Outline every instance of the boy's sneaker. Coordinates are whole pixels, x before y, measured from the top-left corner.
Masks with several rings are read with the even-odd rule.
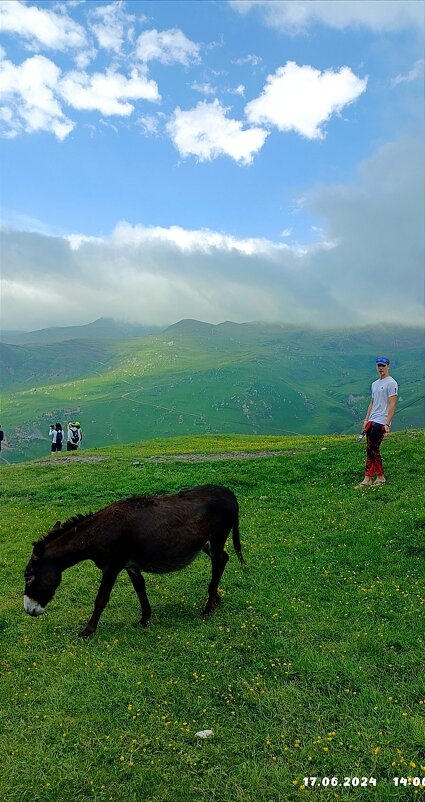
[[[374,483],[374,486],[380,486],[384,484],[385,484],[386,480],[384,476],[382,475],[377,477]]]

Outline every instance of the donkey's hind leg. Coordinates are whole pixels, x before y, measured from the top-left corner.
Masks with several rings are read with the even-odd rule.
[[[126,569],[140,602],[142,615],[140,622],[141,626],[146,627],[149,625],[151,614],[151,607],[146,593],[145,580],[138,567],[132,565],[131,567],[127,567]]]
[[[208,598],[207,603],[203,611],[204,616],[208,615],[221,603],[221,598],[218,593],[218,586],[225,567],[229,559],[227,552],[222,549],[219,552],[215,551],[211,552],[212,572],[212,576],[208,591]]]

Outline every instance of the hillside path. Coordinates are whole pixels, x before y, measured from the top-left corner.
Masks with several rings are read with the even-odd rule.
[[[280,456],[296,456],[299,452],[295,450],[275,450],[273,451],[252,451],[208,453],[185,453],[153,456],[149,457],[141,457],[131,461],[133,465],[138,465],[144,463],[157,463],[177,461],[186,462],[211,462],[247,460]],[[74,463],[85,463],[105,461],[108,457],[106,456],[76,455],[64,455],[54,459],[48,458],[36,461],[35,464],[56,466]]]

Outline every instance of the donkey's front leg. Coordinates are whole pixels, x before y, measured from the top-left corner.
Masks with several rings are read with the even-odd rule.
[[[94,634],[95,632],[101,615],[110,598],[110,594],[115,583],[117,577],[121,569],[117,569],[116,567],[108,567],[103,572],[102,578],[97,596],[95,602],[93,613],[85,628],[79,633],[79,637],[87,638]]]

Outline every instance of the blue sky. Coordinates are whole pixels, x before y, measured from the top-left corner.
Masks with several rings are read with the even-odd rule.
[[[101,316],[165,325],[187,316],[213,322],[265,320],[324,326],[361,325],[373,322],[422,323],[423,316],[423,81],[424,4],[419,0],[242,0],[158,2],[8,2],[0,2],[2,36],[0,48],[2,183],[2,319],[4,328],[36,328],[84,323]]]

